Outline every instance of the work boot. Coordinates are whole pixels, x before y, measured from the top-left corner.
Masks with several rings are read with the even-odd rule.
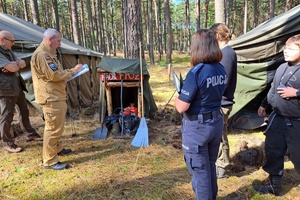
[[[10,144],[5,144],[3,148],[4,150],[9,152],[10,153],[18,153],[22,151],[22,148],[17,146],[16,144],[12,143]]]
[[[26,142],[35,141],[43,141],[43,139],[39,134],[35,133],[29,133],[26,137],[25,135]]]
[[[55,164],[50,166],[42,166],[46,169],[61,170],[66,169],[67,165],[68,164],[61,162],[59,162]]]
[[[70,149],[62,149],[61,151],[56,154],[59,156],[63,156],[68,155],[72,153],[72,150]]]
[[[265,185],[257,185],[253,186],[256,191],[262,194],[268,194],[266,193],[274,194],[276,196],[281,196],[282,190],[281,181],[282,183],[282,176],[276,175],[270,175],[269,178],[270,183]]]

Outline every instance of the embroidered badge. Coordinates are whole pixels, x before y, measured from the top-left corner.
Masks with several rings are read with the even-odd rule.
[[[49,67],[54,71],[58,70],[58,69],[54,63],[48,63]]]
[[[45,59],[47,60],[51,60],[51,57],[50,56],[46,56]]]

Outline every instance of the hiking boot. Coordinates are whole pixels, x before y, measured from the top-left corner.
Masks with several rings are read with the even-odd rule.
[[[32,133],[28,134],[26,137],[25,135],[26,142],[35,141],[43,141],[43,139],[39,134],[35,133]]]
[[[72,153],[72,150],[70,149],[63,149],[58,153],[56,154],[59,156],[64,156]]]
[[[276,175],[270,175],[269,179],[270,181],[270,183],[265,185],[254,185],[253,188],[258,192],[262,194],[268,194],[266,193],[274,194],[276,196],[281,196],[282,190],[281,182],[282,180],[282,176]]]
[[[218,166],[216,166],[216,171],[217,179],[227,179],[229,177],[226,173],[226,170],[225,169]]]
[[[67,164],[62,162],[59,162],[55,164],[50,166],[43,166],[43,168],[48,169],[58,170],[62,170],[66,168],[67,166]]]
[[[18,153],[22,151],[22,148],[17,146],[17,145],[13,143],[11,144],[4,145],[4,147],[3,147],[5,151],[8,151],[10,153]]]

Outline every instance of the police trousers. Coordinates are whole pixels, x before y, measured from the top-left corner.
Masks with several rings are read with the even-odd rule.
[[[207,200],[216,199],[218,188],[217,184],[216,169],[216,165],[215,165],[222,135],[223,123],[223,114],[219,114],[210,119],[208,119],[201,122],[199,121],[191,121],[184,119],[182,121],[182,146],[184,153],[185,162],[192,177],[192,186],[196,196],[196,200]]]
[[[283,175],[284,165],[284,157],[287,150],[289,153],[291,162],[292,162],[297,173],[300,175],[300,132],[299,133],[300,127],[300,120],[295,120],[284,117],[273,112],[269,118],[269,123],[267,128],[265,132],[265,151],[266,161],[263,167],[263,169],[271,175]]]
[[[59,101],[55,102],[48,102],[45,104],[41,105],[43,112],[45,120],[45,124],[43,141],[43,162],[44,166],[50,166],[55,164],[59,162],[57,153],[59,153],[63,148],[61,143],[59,139],[63,133],[64,129],[65,119],[67,109],[67,105],[66,101]]]
[[[15,105],[19,106],[20,114],[19,119],[21,127],[28,133],[36,133],[36,132],[32,127],[30,123],[29,115],[29,111],[27,105],[27,103],[24,92],[21,89],[18,96],[1,96],[0,99],[0,130],[1,136],[3,143],[3,145],[11,145],[13,142],[13,135],[10,131],[12,130],[11,123],[12,123],[15,110]]]

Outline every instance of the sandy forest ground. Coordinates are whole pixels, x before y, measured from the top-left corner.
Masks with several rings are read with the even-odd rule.
[[[19,154],[10,154],[0,149],[0,199],[112,199],[133,199],[179,199],[183,200],[195,198],[190,183],[190,178],[184,162],[181,148],[180,117],[173,107],[174,97],[174,88],[166,76],[167,70],[161,67],[153,67],[149,69],[151,76],[150,82],[159,111],[147,122],[150,146],[145,148],[135,148],[130,145],[132,139],[114,139],[110,133],[106,140],[97,141],[91,140],[95,129],[99,127],[98,102],[88,108],[84,108],[67,120],[62,140],[64,146],[72,149],[73,153],[69,156],[60,157],[60,161],[69,162],[69,169],[61,171],[45,170],[41,167],[42,161],[42,142],[25,142],[22,134],[17,140],[18,144],[26,149]],[[264,159],[262,148],[264,139],[263,130],[253,130],[251,131],[237,131],[229,133],[232,162],[228,179],[218,180],[219,190],[217,199],[234,199],[238,200],[249,199],[300,199],[300,180],[297,176],[290,161],[285,161],[285,170],[283,185],[284,195],[276,198],[271,195],[259,195],[252,189],[252,185],[267,181],[267,175],[261,168]],[[43,133],[44,123],[37,111],[30,107],[32,123],[39,133]],[[177,72],[182,72],[188,69],[175,68]]]

